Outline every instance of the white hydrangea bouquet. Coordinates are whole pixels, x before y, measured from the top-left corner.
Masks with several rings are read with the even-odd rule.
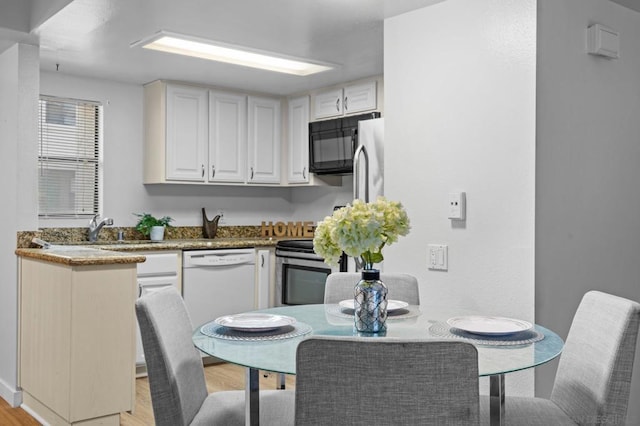
[[[397,241],[399,236],[404,236],[408,234],[410,229],[409,219],[401,203],[388,200],[379,196],[375,202],[366,203],[358,199],[351,204],[337,210],[317,225],[314,238],[314,251],[324,259],[326,263],[333,266],[337,265],[343,252],[350,256],[361,258],[364,269],[372,269],[374,263],[380,263],[383,259],[382,250],[385,245],[389,245]]]

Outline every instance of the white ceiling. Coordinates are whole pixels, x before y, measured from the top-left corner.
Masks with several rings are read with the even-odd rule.
[[[171,79],[283,95],[292,94],[383,73],[383,19],[434,4],[445,0],[0,0],[0,53],[17,41],[41,45],[41,68],[53,72],[59,64],[59,72],[140,84],[159,79]],[[130,44],[159,31],[164,30],[341,65],[338,69],[306,77],[292,76],[146,50],[139,47],[130,48]],[[611,0],[624,6],[640,11],[640,0]]]
[[[171,79],[282,95],[286,95],[383,73],[383,19],[434,4],[444,0],[97,0],[0,0],[0,52],[16,41],[35,43],[41,46],[41,69],[55,71],[58,63],[60,72],[140,84],[159,79]],[[132,43],[159,31],[164,30],[315,60],[339,64],[338,69],[307,77],[292,76],[131,47]],[[52,17],[43,19],[45,13]]]

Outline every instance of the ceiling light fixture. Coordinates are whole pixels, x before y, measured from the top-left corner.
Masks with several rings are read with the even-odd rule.
[[[296,75],[305,76],[333,69],[337,65],[286,56],[275,53],[214,41],[164,31],[160,31],[152,36],[133,43],[129,46],[134,47],[140,46],[144,48],[165,52],[184,55],[233,64]]]

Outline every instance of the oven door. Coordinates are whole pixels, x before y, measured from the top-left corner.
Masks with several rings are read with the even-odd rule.
[[[304,259],[304,254],[296,253],[295,255],[289,256],[276,256],[276,306],[289,305],[312,304],[320,304],[324,302],[324,292],[326,279],[329,274],[337,270],[330,267],[321,260],[315,259]]]

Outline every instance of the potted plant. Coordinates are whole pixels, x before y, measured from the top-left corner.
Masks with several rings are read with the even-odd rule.
[[[157,218],[150,214],[142,212],[144,213],[133,213],[140,218],[135,228],[145,236],[150,236],[151,241],[159,241],[163,240],[165,227],[171,227],[170,223],[174,220],[168,216]]]

